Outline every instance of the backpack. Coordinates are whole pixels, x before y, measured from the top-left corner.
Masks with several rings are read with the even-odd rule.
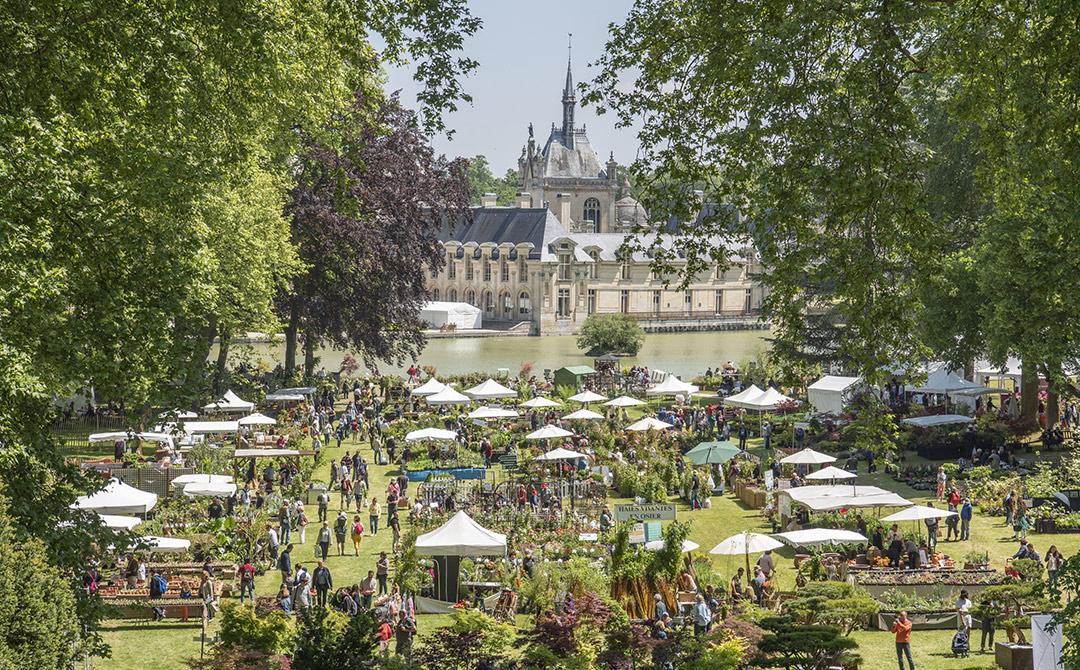
[[[154,575],[151,581],[150,590],[150,595],[154,597],[159,597],[165,594],[168,588],[168,582],[160,575]]]
[[[364,528],[361,522],[357,522],[353,524],[352,531],[353,536],[362,536],[363,532],[364,532]]]

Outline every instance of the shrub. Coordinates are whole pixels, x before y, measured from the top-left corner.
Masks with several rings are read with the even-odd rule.
[[[598,353],[613,352],[635,355],[640,351],[645,339],[644,331],[633,317],[620,313],[611,314],[592,314],[585,320],[577,342],[579,348],[585,351]]]

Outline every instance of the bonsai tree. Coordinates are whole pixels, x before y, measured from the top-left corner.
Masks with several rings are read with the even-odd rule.
[[[785,604],[785,609],[799,624],[821,624],[838,626],[845,637],[863,624],[880,609],[880,605],[865,589],[841,582],[810,583],[800,589],[795,596]]]
[[[829,667],[854,665],[861,659],[851,652],[859,646],[853,639],[843,636],[837,626],[798,623],[790,617],[770,617],[762,620],[759,624],[766,632],[758,647],[759,654],[753,661],[754,666],[806,670],[824,670]]]
[[[592,353],[601,353],[610,352],[636,355],[644,343],[645,333],[635,319],[631,315],[620,313],[589,315],[583,324],[581,332],[577,341],[579,349]]]
[[[1045,596],[1045,587],[1040,581],[1021,581],[986,587],[978,595],[978,604],[974,610],[979,617],[992,616],[1006,628],[1010,640],[1022,643],[1028,642],[1023,630],[1030,628],[1030,617],[1026,612],[1039,611],[1050,611],[1057,608],[1057,603]]]

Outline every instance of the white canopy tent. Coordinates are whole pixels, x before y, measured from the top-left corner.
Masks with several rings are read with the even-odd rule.
[[[913,505],[910,508],[894,513],[882,518],[882,521],[890,522],[917,521],[939,518],[945,518],[957,515],[957,512],[920,505]]]
[[[535,460],[539,461],[577,460],[586,456],[582,453],[560,447],[552,450],[540,456]]]
[[[172,418],[179,419],[198,419],[198,414],[192,411],[188,411],[175,409],[170,412],[163,412],[157,416],[160,419],[168,419]]]
[[[158,499],[156,494],[135,488],[117,479],[110,479],[108,483],[104,489],[88,496],[80,496],[70,507],[79,509],[95,511],[101,514],[108,514],[129,516],[136,514],[146,514],[154,508]]]
[[[583,403],[600,402],[608,399],[604,396],[589,390],[586,390],[570,397],[569,400],[576,402]]]
[[[752,383],[749,387],[740,392],[727,397],[723,401],[724,404],[736,407],[742,407],[741,403],[760,396],[764,391]]]
[[[482,328],[483,314],[481,309],[467,303],[451,302],[429,301],[421,309],[420,318],[432,328],[441,328],[445,326],[452,326],[459,330],[477,329]]]
[[[624,395],[603,403],[604,406],[621,408],[644,405],[644,401]]]
[[[682,381],[673,374],[669,374],[660,384],[650,387],[646,391],[646,395],[667,396],[673,396],[682,395],[689,396],[698,391],[699,387]]]
[[[410,431],[404,438],[406,442],[413,442],[429,440],[440,441],[452,441],[456,440],[458,436],[455,431],[432,427]]]
[[[221,399],[215,402],[205,405],[203,409],[209,411],[228,412],[253,412],[255,405],[251,402],[245,401],[236,394],[232,390],[228,390]]]
[[[121,530],[130,530],[141,524],[143,520],[136,517],[130,516],[103,514],[99,514],[98,516],[106,527]]]
[[[583,408],[563,416],[563,420],[600,420],[605,419],[603,415],[593,411]]]
[[[534,440],[557,439],[572,436],[573,432],[566,430],[554,425],[548,424],[537,430],[526,435],[525,439]]]
[[[500,399],[507,398],[514,398],[518,396],[518,392],[499,383],[492,379],[489,379],[484,382],[465,391],[464,394],[476,400]]]
[[[300,456],[300,451],[293,449],[256,448],[254,449],[236,449],[234,452],[234,458],[254,458],[277,457],[283,457]]]
[[[518,412],[506,408],[486,406],[482,406],[470,412],[467,416],[471,419],[489,419],[514,418],[519,416]]]
[[[841,544],[863,542],[867,542],[868,538],[857,532],[844,529],[815,528],[778,533],[774,536],[792,546],[812,546],[826,544]]]
[[[723,399],[724,404],[749,410],[762,412],[775,410],[779,406],[784,403],[791,401],[792,399],[773,388],[769,387],[758,395],[740,399],[736,399],[740,394]]]
[[[930,374],[925,384],[914,388],[908,388],[911,392],[949,395],[977,395],[987,393],[1000,393],[1001,389],[990,388],[964,379],[951,371],[942,368],[935,371]]]
[[[172,479],[169,484],[175,491],[182,492],[187,485],[195,483],[208,484],[233,484],[234,480],[231,475],[209,474],[196,474],[181,475]]]
[[[239,427],[238,421],[187,421],[183,423],[183,432],[190,435],[220,433],[234,433],[238,431]]]
[[[815,465],[819,464],[832,463],[838,460],[834,457],[809,448],[805,448],[781,459],[779,463],[786,464],[792,464]]]
[[[815,412],[823,414],[841,414],[852,399],[852,395],[862,383],[861,377],[836,376],[826,375],[812,384],[807,389],[809,402]]]
[[[174,448],[174,443],[173,436],[167,433],[161,432],[123,432],[117,431],[115,432],[96,433],[89,436],[88,441],[92,443],[99,442],[108,442],[125,441],[133,439],[163,443],[170,450]]]
[[[520,406],[531,409],[535,409],[552,408],[561,406],[561,403],[541,396],[531,399],[520,404]]]
[[[229,482],[194,482],[183,486],[183,495],[190,497],[229,497],[236,493],[237,487],[235,483]]]
[[[470,398],[460,393],[451,387],[448,386],[437,393],[427,396],[425,401],[430,405],[451,405],[468,404],[471,402]]]
[[[265,399],[269,402],[300,402],[311,398],[317,390],[316,387],[291,387],[279,389],[267,395]]]
[[[806,476],[806,480],[821,480],[826,481],[855,479],[859,475],[830,465],[810,474]]]
[[[247,416],[240,418],[237,422],[239,426],[255,426],[276,425],[277,421],[273,418],[259,413],[254,413]]]
[[[417,537],[415,544],[416,554],[426,556],[500,556],[506,553],[506,536],[487,529],[478,524],[464,511],[459,511],[439,528]]]
[[[645,417],[630,425],[625,429],[630,431],[641,432],[653,430],[666,430],[674,427],[673,425],[653,417]]]
[[[829,511],[847,508],[907,507],[912,503],[893,492],[873,486],[845,485],[813,485],[787,489],[779,491],[780,507],[782,512],[790,507],[791,502],[803,505],[813,511]]]
[[[911,425],[924,428],[938,426],[970,423],[974,421],[972,417],[961,415],[945,414],[947,415],[931,415],[907,418],[902,420],[904,424]]]
[[[423,384],[412,390],[412,395],[419,396],[428,396],[436,394],[447,388],[447,385],[432,377]]]

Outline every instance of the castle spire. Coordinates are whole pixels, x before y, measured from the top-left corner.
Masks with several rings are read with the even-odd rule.
[[[563,109],[563,118],[562,133],[565,147],[572,148],[574,141],[574,118],[576,99],[574,92],[571,68],[572,58],[572,32],[568,36],[568,58],[566,78],[562,99]]]

